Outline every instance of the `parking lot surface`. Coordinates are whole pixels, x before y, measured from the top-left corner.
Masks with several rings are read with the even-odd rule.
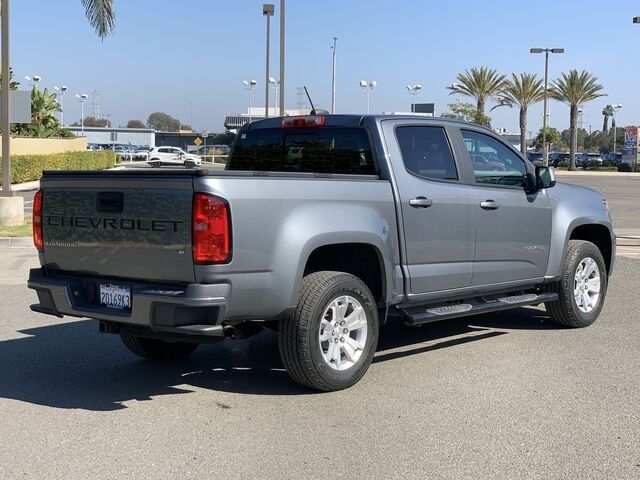
[[[290,478],[455,479],[640,479],[640,302],[632,287],[640,282],[640,260],[619,256],[606,304],[598,323],[587,329],[565,330],[552,327],[542,309],[528,308],[411,328],[395,323],[384,328],[374,364],[361,382],[349,390],[326,394],[314,393],[297,386],[287,376],[277,354],[277,335],[268,331],[250,339],[200,347],[189,360],[174,365],[145,362],[130,354],[115,336],[98,334],[96,321],[48,317],[28,311],[36,296],[24,286],[28,268],[38,264],[33,248],[0,248],[0,366],[0,479],[48,478],[53,479],[156,478]]]

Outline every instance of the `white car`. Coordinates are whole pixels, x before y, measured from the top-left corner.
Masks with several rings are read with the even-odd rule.
[[[189,154],[180,148],[167,146],[154,147],[148,154],[148,158],[147,163],[153,167],[159,167],[162,165],[182,165],[188,168],[192,168],[201,164],[201,158],[198,156]]]

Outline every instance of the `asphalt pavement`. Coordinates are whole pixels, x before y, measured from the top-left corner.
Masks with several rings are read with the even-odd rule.
[[[37,479],[171,479],[316,479],[321,477],[387,479],[640,479],[640,301],[632,286],[640,284],[640,260],[619,256],[602,316],[592,327],[578,330],[559,329],[550,324],[544,310],[531,308],[467,318],[414,328],[395,323],[384,328],[375,362],[361,382],[349,390],[325,394],[307,391],[290,381],[277,355],[277,335],[267,331],[249,339],[200,347],[189,360],[174,365],[144,361],[130,354],[115,336],[98,333],[96,321],[44,316],[28,310],[36,295],[24,286],[28,268],[38,265],[33,248],[0,248],[0,419],[0,479],[32,478]]]

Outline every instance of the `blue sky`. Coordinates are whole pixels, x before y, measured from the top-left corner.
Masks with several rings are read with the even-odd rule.
[[[405,0],[287,0],[286,106],[296,108],[296,88],[306,84],[316,104],[324,108],[330,107],[332,36],[338,37],[337,60],[337,112],[344,113],[364,112],[366,102],[358,80],[377,80],[378,86],[371,96],[371,112],[408,111],[411,100],[404,87],[410,82],[424,85],[416,101],[435,102],[437,112],[447,111],[446,104],[457,100],[445,90],[465,68],[485,65],[505,73],[533,72],[543,74],[543,56],[528,54],[530,47],[565,47],[566,54],[551,56],[550,78],[572,68],[586,69],[598,76],[609,96],[588,104],[584,110],[584,127],[602,128],[601,108],[607,103],[623,103],[623,108],[617,115],[617,125],[640,124],[639,74],[640,26],[632,24],[631,17],[640,16],[640,2],[621,0],[613,2],[540,0],[533,2],[458,0],[454,2]],[[19,81],[26,75],[40,74],[43,86],[68,85],[70,91],[65,98],[65,123],[80,119],[80,107],[72,95],[100,91],[102,114],[110,114],[115,124],[125,124],[128,119],[145,119],[152,111],[164,111],[188,123],[190,115],[189,99],[193,102],[193,122],[195,128],[221,132],[224,115],[247,110],[249,97],[242,87],[242,80],[257,79],[253,106],[264,105],[265,24],[261,1],[247,0],[115,0],[117,24],[114,34],[101,42],[89,26],[79,0],[12,1],[12,66]],[[493,125],[518,132],[517,111],[502,107],[492,112]],[[568,107],[551,101],[551,125],[561,129],[568,127]],[[278,75],[278,0],[272,23],[272,77]],[[530,110],[528,130],[537,131],[542,123],[541,105]],[[90,99],[85,106],[85,114],[91,114]]]

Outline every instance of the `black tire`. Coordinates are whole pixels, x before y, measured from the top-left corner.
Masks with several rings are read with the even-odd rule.
[[[294,314],[280,323],[279,330],[279,348],[282,361],[292,379],[303,386],[322,391],[334,391],[347,388],[355,384],[365,374],[371,363],[377,346],[379,330],[378,314],[374,298],[367,286],[359,278],[347,273],[331,271],[323,271],[310,274],[304,277],[300,290],[298,304]],[[352,366],[344,370],[337,370],[328,365],[323,358],[319,339],[322,317],[325,311],[333,300],[344,295],[349,295],[361,304],[366,316],[367,334],[359,357]]]
[[[152,160],[148,162],[153,168],[158,168],[162,165],[161,164],[160,160],[156,159],[152,159]]]
[[[195,167],[195,162],[191,161],[192,160],[188,160],[184,162],[185,169],[186,168],[190,169]]]
[[[199,343],[175,342],[168,342],[160,340],[147,338],[124,334],[121,334],[120,336],[125,346],[133,353],[143,358],[164,361],[174,361],[186,358],[198,347]]]
[[[599,249],[591,242],[580,240],[570,240],[561,269],[561,277],[560,281],[548,287],[548,291],[556,292],[560,296],[558,301],[545,303],[546,309],[552,321],[560,326],[574,328],[580,328],[589,326],[597,319],[603,306],[607,290],[608,280],[605,262]],[[578,267],[582,261],[589,257],[596,261],[600,276],[600,294],[595,307],[590,312],[584,312],[580,310],[574,296],[574,278]]]

